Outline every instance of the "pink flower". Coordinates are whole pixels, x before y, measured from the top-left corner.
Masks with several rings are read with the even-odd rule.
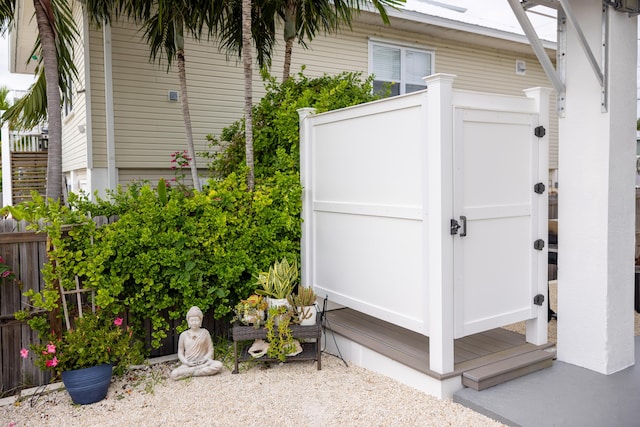
[[[20,356],[24,359],[26,359],[28,356],[29,351],[25,348],[22,348],[20,351]]]
[[[54,353],[56,352],[56,348],[55,344],[51,343],[50,343],[46,346],[48,354],[49,353]]]
[[[0,263],[4,263],[4,260],[2,256],[0,256]]]
[[[123,319],[118,317],[113,321],[115,322],[113,322],[115,326],[121,326],[123,322]]]
[[[3,278],[8,276],[12,273],[11,272],[10,270],[7,270],[3,272],[2,275]]]
[[[46,362],[46,367],[53,367],[57,366],[58,362],[58,360],[56,356],[54,356],[54,358]]]

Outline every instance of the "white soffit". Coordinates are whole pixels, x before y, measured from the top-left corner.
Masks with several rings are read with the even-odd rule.
[[[16,73],[33,74],[37,61],[31,61],[27,66],[27,61],[33,49],[37,36],[37,26],[35,21],[33,1],[25,0],[16,0],[15,21],[14,25],[10,27],[9,48],[9,72]]]
[[[392,27],[405,29],[462,41],[469,41],[469,34],[474,34],[484,39],[482,44],[530,53],[531,49],[529,42],[507,0],[406,0],[405,4],[399,9],[386,8],[392,22]],[[528,8],[527,14],[544,46],[550,53],[556,49],[557,24],[555,9],[539,5]],[[365,22],[380,25],[379,18],[364,15],[360,16]]]

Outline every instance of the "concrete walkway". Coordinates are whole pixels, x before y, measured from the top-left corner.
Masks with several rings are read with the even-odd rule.
[[[635,365],[620,372],[610,375],[601,374],[563,362],[555,361],[552,367],[479,392],[466,388],[454,394],[453,400],[480,413],[511,426],[534,427],[557,426],[584,427],[640,427],[640,337],[635,337]]]

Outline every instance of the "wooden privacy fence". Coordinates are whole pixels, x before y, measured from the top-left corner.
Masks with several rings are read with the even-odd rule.
[[[50,374],[42,371],[34,365],[31,357],[23,360],[20,356],[20,348],[27,348],[37,340],[37,336],[26,323],[16,320],[14,314],[27,307],[27,299],[23,295],[29,288],[40,292],[45,285],[41,269],[48,260],[46,249],[46,234],[25,231],[25,224],[10,220],[1,220],[0,225],[0,255],[15,274],[16,280],[1,279],[0,288],[0,398],[24,387],[42,385],[50,382]],[[161,356],[175,353],[177,350],[178,334],[175,329],[183,322],[182,318],[170,321],[170,330],[167,337],[162,342],[161,347],[150,352],[150,356]],[[213,320],[213,308],[205,313],[202,326],[217,336],[227,336],[229,328],[227,320]],[[146,337],[145,341],[146,347],[150,349],[151,335],[151,323],[145,320]],[[99,226],[113,221],[103,217],[92,218]]]
[[[49,379],[49,373],[40,371],[32,362],[22,359],[19,354],[21,348],[26,348],[36,340],[38,336],[23,322],[15,320],[14,313],[26,307],[26,298],[21,295],[29,289],[42,290],[44,286],[44,282],[41,271],[42,267],[47,260],[46,253],[46,235],[27,232],[15,222],[5,220],[0,223],[0,255],[16,275],[16,280],[1,279],[0,290],[0,394],[6,393],[22,385],[30,384],[35,385],[45,384]]]
[[[11,153],[11,178],[12,200],[15,205],[32,198],[31,194],[34,190],[43,196],[46,194],[46,181],[47,159],[48,154],[45,150],[38,152],[15,152]]]

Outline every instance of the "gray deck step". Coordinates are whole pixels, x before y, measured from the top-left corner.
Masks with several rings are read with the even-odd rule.
[[[483,390],[496,385],[528,374],[551,366],[556,353],[542,350],[535,350],[530,352],[512,357],[492,363],[464,372],[462,378],[463,385],[478,391]]]

